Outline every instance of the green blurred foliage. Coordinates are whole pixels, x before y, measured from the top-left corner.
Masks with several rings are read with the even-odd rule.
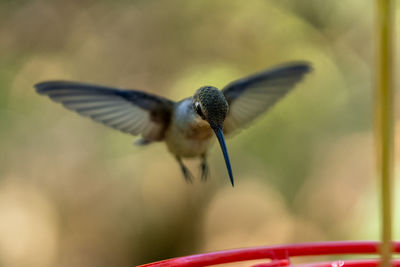
[[[372,138],[373,5],[365,1],[236,1],[51,1],[47,0],[3,1],[0,6],[0,130],[0,266],[128,266],[194,253],[239,247],[325,240],[379,238],[378,211],[374,206],[376,191],[374,152]],[[190,95],[200,86],[210,84],[221,88],[230,81],[280,63],[294,60],[305,60],[312,63],[314,70],[294,91],[247,129],[227,140],[237,184],[233,190],[230,186],[220,151],[214,149],[210,157],[212,177],[208,183],[185,184],[177,164],[161,143],[146,147],[132,147],[133,137],[113,131],[70,112],[35,93],[32,84],[49,79],[69,79],[148,91],[177,100]],[[189,161],[190,168],[197,172],[198,162]]]

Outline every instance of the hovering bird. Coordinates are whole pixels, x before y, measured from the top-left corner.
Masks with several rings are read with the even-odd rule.
[[[194,95],[177,102],[152,94],[136,90],[126,90],[103,86],[69,81],[48,81],[35,84],[36,91],[40,94],[49,96],[53,101],[61,103],[66,108],[120,131],[134,135],[141,135],[141,139],[136,144],[145,145],[158,141],[165,141],[170,152],[174,155],[180,166],[186,181],[191,182],[193,176],[183,162],[181,158],[199,157],[201,161],[201,177],[205,181],[209,174],[207,159],[207,153],[214,140],[213,133],[215,134],[221,147],[232,186],[234,185],[232,170],[225,142],[224,135],[244,127],[272,106],[289,91],[312,69],[307,62],[294,62],[278,66],[232,82],[220,90],[212,86],[204,86],[199,88]]]

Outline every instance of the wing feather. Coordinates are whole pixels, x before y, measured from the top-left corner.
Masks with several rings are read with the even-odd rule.
[[[68,109],[75,111],[80,115],[92,118],[95,121],[115,129],[134,135],[142,135],[146,140],[155,141],[162,140],[170,121],[174,102],[162,97],[135,90],[125,90],[102,86],[75,82],[61,81],[50,81],[41,83],[34,85],[39,94],[46,95],[54,101],[60,103]]]
[[[229,110],[224,123],[224,133],[230,133],[239,128],[245,127],[249,123],[261,114],[265,112],[277,102],[292,89],[295,87],[295,84],[302,80],[305,74],[311,71],[310,64],[303,62],[290,63],[273,68],[230,83],[222,90],[229,105]]]

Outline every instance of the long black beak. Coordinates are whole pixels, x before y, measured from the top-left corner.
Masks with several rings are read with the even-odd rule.
[[[226,146],[223,132],[221,128],[222,127],[215,127],[213,129],[217,137],[222,150],[227,168],[232,187],[234,186],[234,183],[232,171],[229,158],[228,153]]]

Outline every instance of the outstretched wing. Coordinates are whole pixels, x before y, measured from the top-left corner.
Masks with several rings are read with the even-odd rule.
[[[311,69],[310,64],[303,62],[290,63],[267,70],[233,82],[227,85],[222,91],[228,101],[229,109],[227,116],[224,123],[224,133],[230,133],[237,129],[245,126],[261,114],[266,111],[296,85]]]
[[[144,139],[152,141],[162,140],[165,134],[165,130],[169,124],[174,102],[158,96],[135,90],[122,90],[108,87],[68,81],[47,81],[35,85],[36,91],[40,94],[49,96],[53,101],[61,103],[65,107],[78,113],[83,116],[89,117],[96,121],[123,132],[135,135],[141,134]]]

